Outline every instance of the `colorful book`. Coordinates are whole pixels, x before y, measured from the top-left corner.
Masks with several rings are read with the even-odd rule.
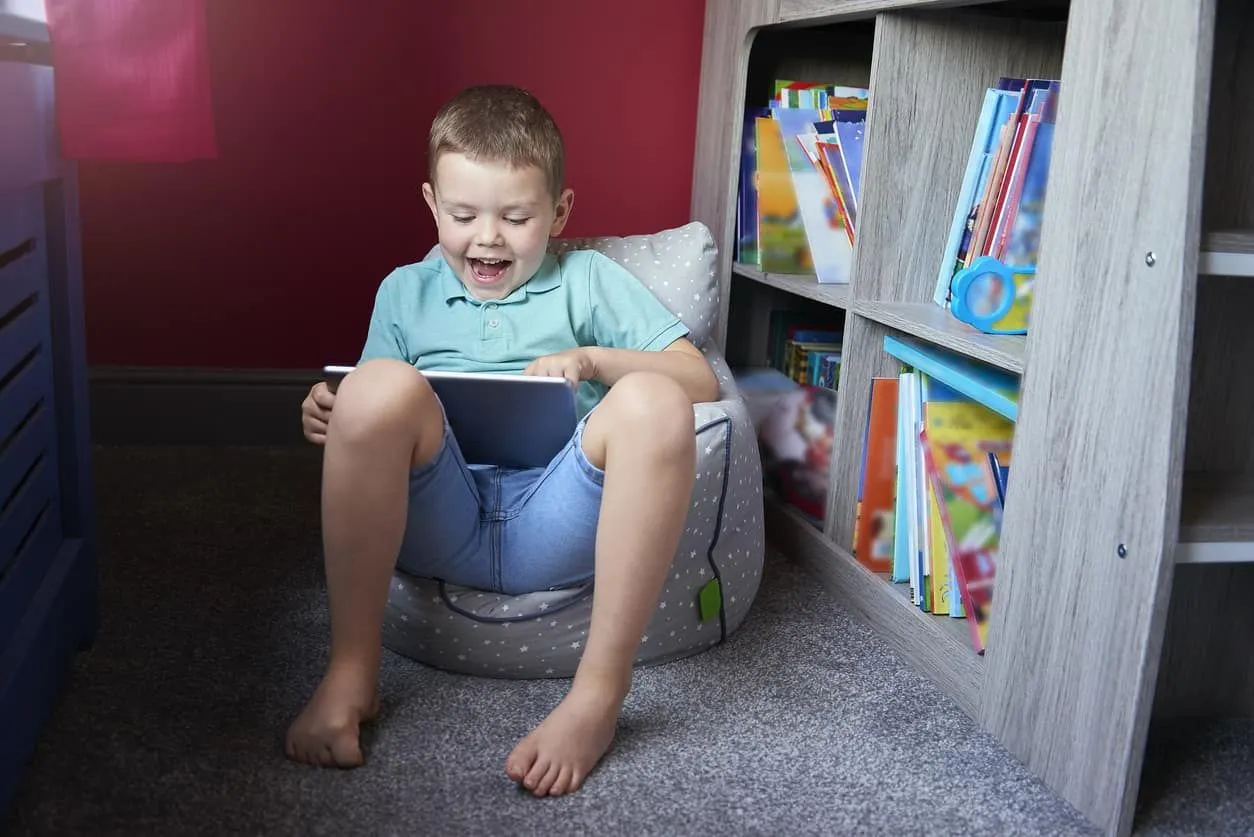
[[[860,483],[860,504],[855,532],[854,553],[856,559],[873,572],[887,573],[892,571],[895,530],[894,508],[896,493],[897,458],[896,450],[899,379],[895,378],[875,378],[872,382],[864,444],[863,462]]]
[[[1017,420],[1020,383],[1018,376],[937,347],[889,335],[884,338],[883,350],[903,363],[933,378],[1011,421]]]
[[[1009,465],[1014,429],[1012,422],[972,402],[953,401],[930,404],[923,449],[929,479],[938,499],[942,525],[971,632],[973,646],[982,654],[985,647],[995,574],[995,561],[999,538],[996,485],[987,463],[989,452],[995,453],[999,461]]]
[[[840,284],[849,282],[852,260],[852,251],[842,218],[822,173],[807,154],[801,135],[807,135],[812,139],[816,133],[815,122],[822,121],[823,115],[820,111],[797,108],[773,108],[772,113],[787,144],[787,158],[799,212],[817,281],[822,284]]]
[[[764,271],[791,274],[812,273],[813,269],[805,228],[802,223],[783,136],[778,120],[767,117],[756,117],[755,122],[757,157],[757,173],[756,217],[759,267]]]

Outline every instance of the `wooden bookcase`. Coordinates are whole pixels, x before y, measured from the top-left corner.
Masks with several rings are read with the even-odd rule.
[[[769,506],[769,534],[776,545],[804,560],[838,600],[867,620],[1029,768],[1108,834],[1132,830],[1145,744],[1152,721],[1178,715],[1254,712],[1254,461],[1254,189],[1254,9],[1245,0],[1105,0],[970,2],[926,0],[711,0],[706,15],[691,214],[713,230],[722,252],[722,347],[733,363],[764,362],[769,309],[816,307],[844,311],[845,341],[827,519],[822,532],[782,505]],[[871,378],[898,368],[881,347],[887,333],[917,337],[1022,376],[1022,391],[987,653],[975,655],[963,621],[923,613],[909,604],[904,588],[855,564],[849,553]],[[858,234],[850,285],[821,287],[810,277],[771,275],[732,262],[743,106],[765,103],[775,77],[864,85],[871,88]],[[1027,338],[982,336],[929,301],[984,89],[1002,75],[1057,77],[1062,87],[1032,324]]]

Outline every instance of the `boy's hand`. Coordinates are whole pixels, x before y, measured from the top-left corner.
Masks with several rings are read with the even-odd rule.
[[[313,386],[302,404],[302,426],[305,438],[314,443],[320,445],[325,444],[328,424],[335,398],[335,394],[328,389],[326,382],[320,381]]]
[[[575,387],[582,381],[594,378],[596,374],[596,366],[593,353],[585,346],[537,358],[524,369],[523,374],[529,375],[566,378]]]

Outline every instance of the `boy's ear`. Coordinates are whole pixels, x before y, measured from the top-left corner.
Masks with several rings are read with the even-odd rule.
[[[569,189],[565,189],[558,198],[555,208],[555,217],[549,233],[549,237],[557,237],[563,230],[568,220],[573,207],[574,195],[573,190]]]
[[[422,186],[422,194],[432,214],[434,220],[438,223],[438,213],[432,184],[428,182],[424,182]]]

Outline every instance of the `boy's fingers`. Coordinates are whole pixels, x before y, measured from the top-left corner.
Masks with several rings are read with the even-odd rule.
[[[333,406],[336,397],[337,396],[328,389],[325,384],[320,384],[313,389],[311,394],[313,400],[316,405],[325,410],[330,410]]]

